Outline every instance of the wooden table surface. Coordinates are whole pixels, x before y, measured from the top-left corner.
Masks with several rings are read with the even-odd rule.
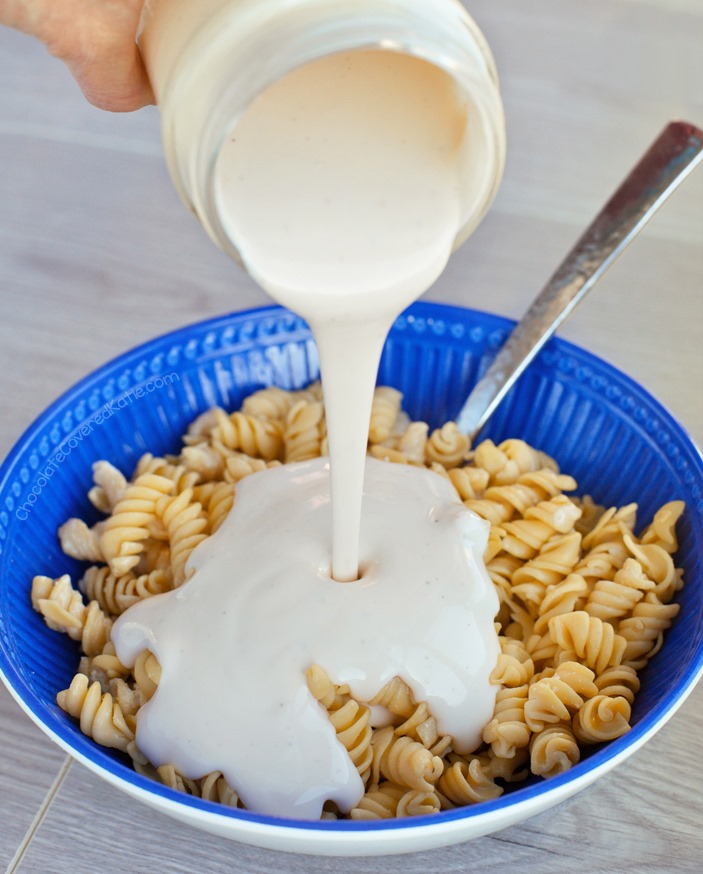
[[[33,40],[5,29],[0,36],[0,458],[4,456],[32,419],[62,391],[103,361],[152,336],[195,320],[267,302],[267,297],[214,247],[180,204],[165,171],[155,108],[122,117],[103,113],[85,103],[67,72]],[[508,122],[509,156],[504,184],[488,218],[427,295],[428,299],[464,304],[517,317],[617,183],[668,120],[678,116],[703,125],[703,0],[500,0],[475,0],[470,6],[493,47],[500,70]],[[659,734],[624,764],[567,803],[501,833],[441,851],[366,859],[327,859],[270,852],[207,836],[137,804],[75,763],[66,771],[66,758],[20,710],[4,687],[0,687],[0,865],[23,872],[339,872],[560,872],[677,872],[701,870],[703,851],[703,686],[699,686]],[[633,376],[670,408],[700,444],[703,440],[703,172],[698,170],[665,207],[560,332]]]

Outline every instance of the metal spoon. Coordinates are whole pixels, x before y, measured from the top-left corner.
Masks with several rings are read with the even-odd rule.
[[[484,376],[473,388],[456,419],[459,429],[473,438],[484,425],[512,386],[542,347],[670,195],[703,158],[703,132],[690,123],[676,120],[667,125],[574,246],[508,338]]]

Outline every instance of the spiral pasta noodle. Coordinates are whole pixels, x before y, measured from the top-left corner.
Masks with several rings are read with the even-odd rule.
[[[367,790],[356,806],[350,813],[350,818],[358,820],[371,820],[390,819],[397,816],[399,803],[408,790],[389,781],[385,781],[378,785],[374,785],[371,789]]]
[[[44,617],[49,627],[67,634],[73,639],[80,642],[83,651],[88,657],[102,653],[109,639],[112,620],[103,613],[97,601],[92,601],[86,606],[79,591],[75,590],[68,574],[54,580],[41,576],[35,577],[32,584],[32,601],[34,606]]]
[[[345,747],[362,780],[366,782],[370,772],[373,755],[371,747],[372,730],[370,724],[370,718],[371,712],[368,706],[361,704],[351,698],[339,708],[329,712],[329,718],[336,731],[337,738]]]
[[[487,471],[477,467],[468,465],[461,467],[454,467],[448,471],[448,477],[457,491],[462,501],[473,500],[477,500],[485,493],[490,477]]]
[[[474,758],[468,762],[459,760],[444,770],[439,780],[438,788],[442,795],[453,805],[461,806],[498,798],[504,791],[482,768],[479,759]]]
[[[563,491],[575,488],[576,484],[572,478],[559,474],[549,469],[538,471],[528,472],[519,476],[515,482],[503,485],[495,485],[486,489],[483,495],[484,500],[497,502],[504,505],[508,514],[507,522],[517,515],[529,520],[528,510],[544,502],[556,512],[561,506],[568,517],[557,524],[566,532],[570,530],[569,517],[577,519],[581,511],[570,501],[571,507],[567,508],[564,502],[569,500],[563,495]],[[533,518],[539,518],[539,512],[531,514]],[[553,498],[557,504],[548,504]]]
[[[369,429],[369,443],[374,444],[382,443],[390,437],[401,409],[402,394],[396,389],[386,386],[380,386],[375,389],[372,402]]]
[[[68,689],[58,693],[57,702],[64,710],[79,721],[82,732],[104,746],[127,752],[129,744],[135,740],[135,726],[133,718],[127,717],[109,692],[103,693],[99,682],[90,683],[89,678],[80,673],[75,676]]]
[[[255,392],[244,399],[241,410],[244,415],[260,419],[280,421],[285,419],[290,409],[294,406],[298,399],[295,394],[274,386],[270,386]]]
[[[434,430],[426,442],[425,454],[428,461],[437,463],[448,469],[458,466],[464,461],[469,447],[469,442],[467,436],[459,431],[455,423],[447,422],[439,429]]]
[[[167,477],[152,473],[145,473],[137,477],[133,484],[128,485],[113,511],[104,524],[103,532],[100,538],[100,549],[112,572],[120,575],[128,572],[138,564],[140,554],[143,549],[143,543],[150,535],[148,526],[156,517],[156,502],[161,498],[172,493],[174,486],[173,481]]]
[[[537,618],[534,623],[533,630],[535,634],[542,635],[548,633],[549,622],[552,617],[571,613],[582,608],[585,604],[589,594],[589,587],[583,576],[577,573],[570,573],[562,582],[554,584],[547,589],[539,605]]]
[[[635,669],[630,665],[622,664],[615,667],[608,668],[595,678],[595,685],[599,693],[611,697],[624,697],[631,706],[640,687],[640,682]]]
[[[405,682],[399,677],[395,677],[388,683],[371,699],[370,704],[384,707],[394,714],[407,719],[413,712],[415,705],[411,690]]]
[[[684,511],[686,504],[682,501],[670,501],[657,510],[651,522],[644,531],[641,537],[641,544],[646,545],[653,544],[661,547],[670,554],[676,553],[678,546],[678,541],[676,533],[676,524]]]
[[[499,637],[501,651],[496,666],[491,675],[491,682],[507,687],[514,688],[526,685],[532,680],[535,671],[534,663],[523,642],[507,637]]]
[[[625,642],[621,661],[637,670],[641,670],[663,645],[664,632],[668,629],[679,610],[679,604],[662,604],[652,592],[633,608],[631,615],[620,622],[617,633]]]
[[[539,733],[548,725],[570,720],[580,709],[584,703],[584,699],[577,690],[574,685],[559,675],[558,670],[551,676],[543,676],[530,685],[528,695],[524,710],[526,724],[533,733]],[[593,673],[589,672],[592,680]]]
[[[529,762],[529,749],[519,747],[511,757],[501,757],[496,755],[492,749],[474,756],[480,761],[484,773],[495,781],[500,779],[501,785],[524,781],[530,775]]]
[[[158,516],[162,519],[168,535],[171,553],[171,567],[174,586],[181,586],[186,578],[186,563],[192,552],[207,536],[208,519],[202,511],[200,504],[192,501],[192,489],[188,488],[180,494],[162,499],[158,502],[157,509]]]
[[[396,736],[392,726],[388,726],[375,732],[371,742],[372,754],[372,771],[374,784],[380,782],[380,775],[393,782],[411,789],[431,791],[443,769],[442,759],[433,755],[424,745],[406,736]]]
[[[613,626],[597,617],[590,616],[586,611],[573,611],[575,612],[554,617],[549,622],[549,631],[550,635],[561,651],[568,658],[575,657],[599,674],[608,667],[620,665],[627,645],[626,638],[614,631]]]
[[[483,733],[483,739],[485,743],[490,745],[495,755],[502,758],[510,758],[515,755],[517,750],[528,745],[530,740],[530,729],[526,722],[525,708],[528,699],[529,689],[528,683],[515,688],[505,687],[499,690],[497,694],[493,719],[485,727]]]
[[[631,613],[635,606],[644,596],[646,592],[655,588],[655,582],[645,575],[643,566],[632,559],[627,559],[622,567],[616,572],[612,581],[605,579],[598,581],[590,593],[585,605],[584,610],[590,615],[609,622],[617,621]]]
[[[252,415],[236,412],[229,416],[223,411],[216,408],[216,414],[217,424],[212,432],[215,443],[227,450],[239,450],[251,456],[257,456],[267,461],[278,458],[283,445],[283,428],[277,420],[271,419],[262,419]]]
[[[515,571],[512,577],[512,592],[521,600],[534,620],[538,615],[540,605],[549,587],[556,585],[561,582],[571,573],[578,558],[581,536],[575,531],[563,534],[555,534],[547,540],[537,555]]]
[[[320,456],[323,438],[326,434],[323,404],[319,401],[310,401],[300,400],[291,407],[287,413],[285,429],[283,434],[284,452],[284,461],[288,463],[309,460]]]
[[[569,725],[561,723],[547,727],[533,735],[530,744],[530,765],[532,773],[545,777],[552,777],[565,772],[580,760],[580,749],[575,736]]]
[[[113,642],[108,640],[101,652],[91,656],[86,655],[82,657],[79,663],[79,673],[85,674],[91,681],[98,681],[103,690],[108,690],[113,679],[127,680],[131,670],[121,663],[116,654]]]
[[[215,771],[198,780],[200,797],[205,800],[214,801],[229,807],[242,807],[238,794],[229,784],[223,775],[219,771]]]
[[[680,607],[673,600],[683,584],[682,570],[676,566],[677,524],[685,505],[676,499],[663,505],[637,536],[635,504],[603,508],[588,496],[574,497],[578,484],[549,457],[521,440],[483,441],[473,447],[452,421],[431,431],[426,422],[411,421],[401,409],[401,392],[383,385],[375,390],[369,432],[369,454],[393,463],[422,465],[449,480],[465,506],[491,523],[484,562],[501,604],[495,622],[501,651],[490,679],[497,689],[493,716],[483,729],[480,746],[468,756],[454,753],[452,737],[443,733],[427,702],[417,701],[405,680],[394,677],[368,701],[356,700],[348,684],[338,683],[317,663],[307,667],[307,684],[361,777],[365,794],[347,815],[327,803],[322,816],[367,820],[421,815],[496,798],[511,784],[531,774],[549,778],[571,768],[589,745],[611,740],[627,732],[640,683],[639,672],[656,655]],[[222,525],[236,499],[237,483],[268,468],[326,453],[326,425],[320,383],[302,389],[263,388],[244,399],[240,409],[230,413],[218,407],[203,412],[188,427],[179,453],[162,457],[148,453],[140,458],[130,479],[106,460],[94,464],[87,500],[106,517],[90,527],[81,519],[69,519],[58,531],[65,553],[90,564],[75,588],[69,575],[33,577],[30,600],[50,628],[69,635],[83,650],[77,673],[68,688],[58,692],[57,701],[88,736],[131,757],[135,769],[173,789],[233,807],[243,807],[240,797],[219,770],[192,781],[171,765],[152,766],[137,747],[134,734],[140,708],[158,693],[162,669],[155,654],[145,649],[130,669],[120,663],[110,638],[113,620],[139,601],[187,583],[187,561],[194,550]]]
[[[356,807],[351,810],[350,817],[356,820],[374,820],[423,815],[437,812],[440,808],[441,804],[439,797],[433,790],[409,790],[390,781],[385,781],[366,792]]]
[[[92,466],[94,486],[88,491],[88,498],[95,507],[105,513],[110,513],[121,499],[127,486],[127,481],[124,475],[108,461],[101,460],[96,462]]]
[[[79,587],[88,599],[97,601],[103,611],[114,616],[119,616],[134,604],[143,599],[169,590],[172,586],[172,575],[164,569],[157,568],[150,572],[137,576],[132,571],[122,576],[117,576],[106,566],[94,566],[88,569],[79,583]]]
[[[180,454],[187,470],[197,475],[200,482],[209,482],[221,479],[224,473],[225,461],[222,455],[206,443],[185,446]]]
[[[306,672],[307,685],[314,697],[329,711],[336,711],[346,703],[350,698],[348,686],[340,686],[333,683],[325,671],[318,664],[312,664]]]
[[[224,481],[228,483],[235,484],[245,477],[257,472],[259,472],[271,467],[277,466],[281,463],[276,459],[268,461],[262,459],[249,456],[244,453],[236,452],[232,452],[227,458],[225,462]]]
[[[632,537],[624,536],[624,544],[640,566],[643,574],[653,583],[652,589],[659,600],[664,603],[670,602],[683,585],[681,570],[676,568],[670,553],[667,548],[659,543],[636,543]]]
[[[159,663],[154,654],[148,650],[144,650],[137,658],[134,666],[132,670],[136,691],[138,692],[143,704],[152,698],[158,687],[161,676],[161,668]]]
[[[105,561],[100,544],[100,525],[91,528],[81,519],[73,518],[68,520],[57,530],[62,550],[65,554],[77,559],[93,562]]]
[[[583,743],[597,743],[614,739],[621,736],[629,730],[629,721],[631,713],[631,706],[626,698],[617,696],[615,697],[601,694],[593,697],[583,704],[573,719],[573,729],[575,737]]]

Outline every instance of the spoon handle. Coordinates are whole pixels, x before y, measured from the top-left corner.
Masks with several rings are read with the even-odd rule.
[[[456,419],[459,429],[473,438],[483,426],[523,371],[543,346],[673,191],[703,158],[703,131],[682,120],[669,123],[576,243],[508,338],[484,376],[474,387]]]

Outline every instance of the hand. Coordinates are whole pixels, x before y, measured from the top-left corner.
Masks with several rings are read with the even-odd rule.
[[[130,111],[154,102],[154,97],[136,40],[136,36],[144,0],[0,0],[0,22],[36,37],[45,43],[50,53],[65,62],[87,99],[98,108],[114,111]]]

